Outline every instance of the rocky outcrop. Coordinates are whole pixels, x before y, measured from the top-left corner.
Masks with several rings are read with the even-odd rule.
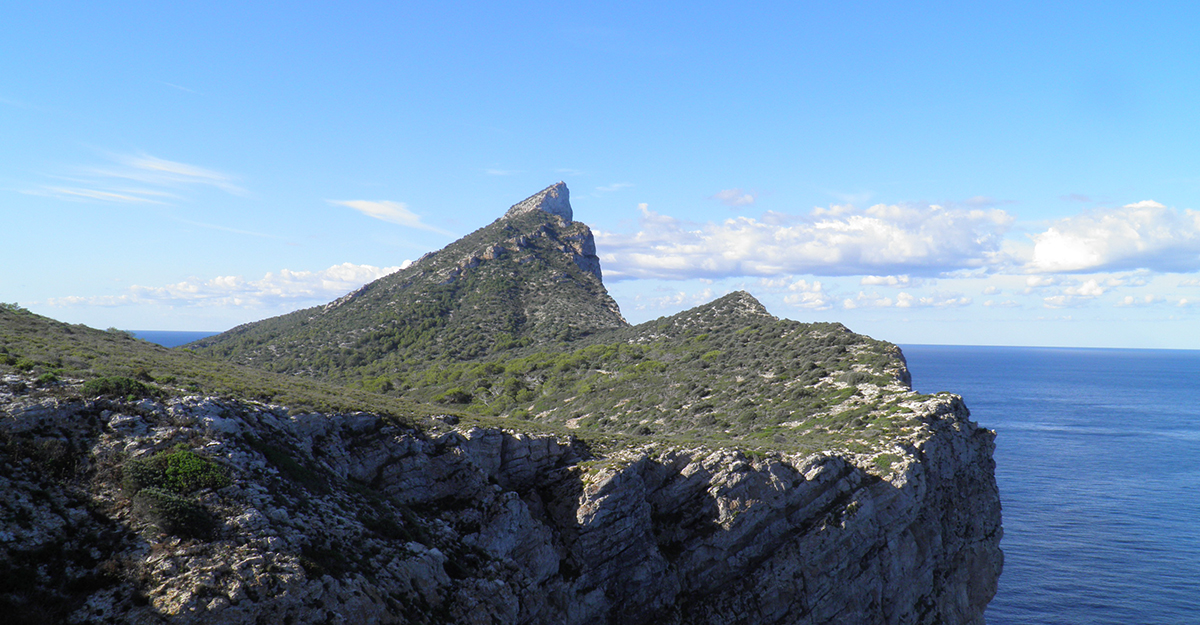
[[[569,201],[569,191],[564,182],[560,181],[514,205],[504,215],[505,219],[521,215],[531,211],[538,210],[561,217],[568,225],[573,220],[573,213]]]
[[[952,396],[910,398],[921,425],[880,454],[833,453],[785,454],[657,443],[600,454],[574,438],[449,425],[423,432],[379,415],[294,413],[282,407],[198,397],[132,401],[80,398],[68,386],[37,390],[35,381],[9,376],[0,387],[0,507],[4,511],[0,534],[0,599],[18,619],[50,606],[62,622],[291,623],[332,621],[374,623],[980,623],[1001,571],[1000,511],[992,463],[993,433],[973,425],[961,400]],[[215,520],[210,534],[185,538],[164,533],[132,504],[120,481],[129,462],[182,447],[221,466],[229,484],[188,495]]]

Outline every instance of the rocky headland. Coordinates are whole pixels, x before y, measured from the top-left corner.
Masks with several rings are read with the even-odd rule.
[[[163,401],[69,398],[36,390],[37,382],[9,375],[0,386],[5,453],[0,479],[0,506],[6,519],[0,537],[6,599],[17,608],[62,610],[50,619],[82,623],[595,623],[980,623],[1001,569],[999,500],[992,472],[993,434],[973,424],[956,396],[914,397],[911,404],[923,424],[906,440],[894,442],[894,459],[885,468],[865,457],[820,453],[803,456],[650,443],[598,455],[576,439],[452,425],[416,431],[371,414],[290,413],[283,407],[187,395]],[[184,450],[218,467],[228,483],[177,495],[205,519],[181,527],[170,511],[141,508],[122,471],[132,462]]]
[[[149,623],[810,624],[981,624],[1002,568],[1000,507],[992,458],[994,433],[975,425],[959,396],[916,394],[900,349],[832,324],[808,324],[776,318],[748,293],[738,292],[668,318],[630,327],[605,289],[591,231],[572,215],[567,188],[560,182],[514,206],[496,222],[328,305],[246,325],[183,350],[165,350],[121,334],[59,323],[10,306],[0,309],[0,607],[9,623]]]

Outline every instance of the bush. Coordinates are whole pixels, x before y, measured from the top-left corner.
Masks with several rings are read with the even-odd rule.
[[[215,525],[211,515],[203,506],[160,488],[148,487],[137,492],[133,499],[133,512],[136,517],[153,525],[163,532],[183,537],[203,538],[210,535]]]
[[[160,452],[149,458],[130,460],[122,468],[123,486],[127,493],[135,494],[146,488],[165,489],[182,495],[206,488],[219,488],[229,485],[230,480],[219,465],[208,459],[198,455],[179,444],[171,451]]]
[[[87,382],[82,386],[82,394],[87,397],[94,397],[127,398],[131,396],[135,398],[152,397],[155,393],[155,389],[139,381],[124,377],[116,376],[96,378]]]
[[[460,387],[454,387],[439,395],[435,399],[436,402],[447,404],[466,404],[472,402],[472,394],[464,390]]]

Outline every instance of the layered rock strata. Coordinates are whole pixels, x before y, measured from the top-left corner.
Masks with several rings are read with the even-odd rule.
[[[975,425],[957,396],[914,397],[908,407],[920,414],[921,426],[894,445],[887,457],[823,453],[802,456],[656,443],[599,455],[576,439],[450,426],[422,433],[372,414],[291,414],[282,407],[195,397],[127,402],[30,391],[36,382],[10,375],[0,387],[2,452],[0,467],[0,574],[7,581],[0,598],[17,618],[49,608],[64,622],[175,623],[678,623],[980,623],[1001,571],[1000,510],[992,463],[993,433]],[[123,466],[178,445],[218,464],[230,476],[230,485],[192,495],[215,522],[208,536],[180,537],[165,534],[133,507],[120,485]]]

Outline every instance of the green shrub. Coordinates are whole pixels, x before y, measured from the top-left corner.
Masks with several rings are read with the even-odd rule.
[[[881,472],[890,474],[893,464],[900,460],[900,457],[894,454],[888,453],[882,453],[874,459],[874,463]]]
[[[196,454],[182,445],[177,445],[173,450],[160,452],[151,457],[127,461],[122,468],[123,486],[127,493],[134,494],[146,488],[155,488],[168,490],[180,494],[187,494],[206,488],[219,488],[229,485],[230,480],[221,467],[214,462]]]
[[[204,538],[211,534],[215,524],[211,514],[199,504],[157,487],[148,487],[139,490],[133,498],[133,514],[138,518],[153,525],[163,532],[184,537]]]
[[[446,404],[466,404],[471,402],[472,398],[472,394],[459,387],[454,387],[435,397],[435,401]]]
[[[56,382],[60,380],[57,375],[51,372],[47,372],[40,375],[37,379],[38,383],[46,384]]]
[[[152,397],[156,392],[154,388],[133,379],[117,376],[96,378],[83,384],[82,394],[87,397],[94,397],[127,398],[131,396],[135,398]]]

